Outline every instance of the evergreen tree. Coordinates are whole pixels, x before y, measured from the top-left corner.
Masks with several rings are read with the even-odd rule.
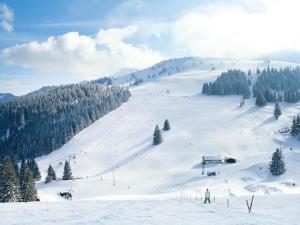
[[[45,183],[49,183],[53,180],[56,180],[57,179],[56,174],[52,166],[50,164],[47,171],[47,176],[45,180]]]
[[[293,118],[291,129],[291,132],[290,132],[292,136],[296,136],[298,133],[298,128],[297,130],[298,127],[296,121],[296,120],[297,119]]]
[[[21,166],[20,177],[20,188],[22,199],[25,202],[37,201],[38,200],[37,191],[35,187],[35,182],[30,169],[27,162],[23,162],[23,165]]]
[[[38,165],[35,160],[35,159],[28,161],[28,164],[33,176],[36,181],[37,181],[41,180],[41,176]]]
[[[203,86],[202,90],[202,94],[210,95],[209,94],[209,87],[208,83],[204,83]]]
[[[70,165],[68,161],[65,161],[64,170],[63,176],[63,180],[71,180],[72,178],[72,174]]]
[[[256,74],[260,74],[261,72],[259,68],[257,66],[257,69]]]
[[[0,202],[17,202],[21,201],[20,187],[17,178],[15,171],[14,165],[13,164],[9,157],[5,157],[3,163],[3,165],[0,165]]]
[[[15,171],[15,173],[18,180],[19,178],[19,167],[16,161],[14,160],[12,161]]]
[[[162,128],[166,131],[170,130],[170,125],[168,120],[167,118],[164,122],[164,127]]]
[[[249,68],[248,72],[248,76],[251,76],[251,70]]]
[[[277,120],[278,120],[279,117],[282,113],[278,102],[276,102],[274,110],[274,115]]]
[[[290,133],[292,136],[297,136],[300,132],[300,117],[298,114],[297,118],[293,118],[293,120]]]
[[[276,150],[273,154],[272,159],[269,165],[269,168],[272,174],[277,176],[285,173],[286,172],[284,159],[283,158],[282,151],[280,149],[276,149]]]
[[[156,126],[155,129],[153,136],[153,144],[155,145],[157,145],[161,144],[163,140],[162,139],[161,133],[159,128],[157,124]]]
[[[260,107],[267,105],[266,104],[266,100],[264,96],[261,92],[259,92],[256,98],[256,103],[255,104]]]

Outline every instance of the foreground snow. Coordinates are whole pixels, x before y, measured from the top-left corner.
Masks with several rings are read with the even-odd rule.
[[[269,196],[264,196],[254,197],[253,210],[249,215],[245,202],[246,198],[240,197],[238,198],[234,197],[229,199],[229,208],[225,199],[217,198],[215,202],[209,205],[204,205],[200,200],[192,199],[164,199],[160,200],[156,199],[141,200],[101,201],[72,201],[56,202],[24,203],[14,203],[0,204],[1,220],[1,224],[9,225],[12,224],[20,225],[47,224],[54,224],[75,225],[82,224],[117,225],[144,225],[148,224],[155,225],[200,225],[264,225],[268,224],[277,225],[298,225],[300,218],[299,212],[300,204],[300,195],[279,195]]]

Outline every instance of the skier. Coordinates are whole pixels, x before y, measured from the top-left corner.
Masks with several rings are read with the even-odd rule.
[[[204,203],[205,205],[208,200],[208,203],[211,203],[210,198],[210,193],[208,189],[207,189],[205,193],[205,199]]]

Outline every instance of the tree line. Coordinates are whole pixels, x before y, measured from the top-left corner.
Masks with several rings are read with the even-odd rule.
[[[35,186],[35,182],[41,180],[41,176],[38,165],[35,160],[21,160],[21,166],[19,167],[17,163],[8,156],[5,156],[0,165],[0,202],[22,202],[39,201],[37,191]],[[73,178],[71,168],[69,162],[65,161],[64,169],[63,173],[62,180],[70,180]],[[47,175],[45,181],[46,184],[52,182],[53,180],[57,180],[56,174],[52,166],[50,164],[47,171]]]
[[[262,70],[255,83],[253,86],[253,95],[257,100],[259,102],[258,106],[264,106],[268,102],[276,102],[276,101],[280,102],[282,101],[290,103],[297,103],[300,99],[300,95],[299,91],[300,85],[300,68],[298,67],[294,68],[288,67],[278,69],[276,68],[272,68],[268,67]]]
[[[204,83],[202,90],[202,93],[208,95],[241,95],[245,98],[249,98],[250,96],[250,91],[249,87],[250,81],[247,77],[245,72],[243,72],[240,70],[229,70],[226,72],[222,72],[220,76],[218,76],[216,80],[214,82]]]
[[[32,95],[21,97],[12,102],[0,103],[0,160],[8,155],[15,160],[23,158],[32,159],[38,156],[48,154],[59,148],[70,140],[74,135],[100,118],[109,112],[115,109],[128,100],[130,96],[129,90],[125,88],[116,86],[105,86],[92,83],[63,85],[56,88],[45,93],[39,93]]]
[[[11,160],[10,157],[5,157],[0,165],[0,202],[22,202],[39,201],[35,185],[35,181],[40,180],[41,178],[39,170],[37,165],[35,161],[33,160],[27,162],[24,160],[22,160],[20,169],[16,162]]]

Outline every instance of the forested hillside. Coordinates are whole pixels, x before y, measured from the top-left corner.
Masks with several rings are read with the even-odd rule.
[[[300,95],[299,91],[300,85],[300,67],[293,68],[287,67],[278,69],[274,68],[267,67],[267,69],[264,69],[258,77],[256,82],[253,87],[253,93],[254,97],[257,97],[259,93],[263,94],[267,102],[273,102],[277,100],[280,101],[290,102],[291,103],[300,101]]]
[[[241,71],[242,70],[228,70],[227,72],[223,72],[216,80],[216,81],[208,83],[204,83],[202,91],[203,94],[212,95],[242,95],[246,98],[250,97],[249,83],[247,79],[246,73]]]
[[[91,83],[79,84],[61,86],[46,93],[42,93],[20,97],[15,102],[0,103],[0,159],[9,154],[12,158],[19,159],[22,157],[31,158],[47,154],[59,148],[68,141],[81,130],[112,110],[118,107],[130,97],[130,93],[127,89],[115,86],[110,87],[106,87]]]

